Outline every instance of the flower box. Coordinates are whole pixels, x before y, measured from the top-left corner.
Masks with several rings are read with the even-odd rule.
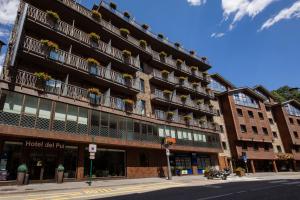
[[[95,21],[100,21],[102,17],[101,13],[96,10],[92,10],[92,15],[93,19],[97,20]]]

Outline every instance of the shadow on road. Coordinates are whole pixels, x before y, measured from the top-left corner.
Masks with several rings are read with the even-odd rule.
[[[143,193],[138,193],[127,195],[115,197],[105,198],[100,198],[103,200],[169,200],[207,200],[211,199],[222,200],[251,200],[255,199],[260,200],[277,200],[300,199],[299,190],[300,192],[300,179],[295,179],[291,180],[285,179],[276,179],[278,180],[258,181],[228,182],[217,184],[203,186],[181,187],[166,189],[155,191]]]

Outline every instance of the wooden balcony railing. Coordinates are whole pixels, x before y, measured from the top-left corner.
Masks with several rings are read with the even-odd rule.
[[[104,42],[100,41],[96,44],[92,44],[90,39],[89,34],[86,33],[78,29],[73,26],[66,23],[60,20],[58,20],[57,24],[54,29],[55,30],[66,35],[71,37],[78,41],[79,41],[89,46],[93,46],[93,48],[102,53],[107,54],[120,61],[139,69],[140,67],[140,62],[138,58],[135,58],[131,56],[129,59],[125,59],[123,55],[122,51]],[[47,13],[36,8],[32,6],[29,6],[28,9],[27,15],[35,21],[37,21],[49,27],[50,26],[49,22],[47,18]]]
[[[45,82],[43,89],[37,83],[37,77],[33,74],[22,70],[18,70],[16,76],[15,80],[15,84],[16,84],[22,87],[26,87],[32,89],[40,91],[43,90],[43,92],[52,94],[76,100],[94,104],[108,107],[114,109],[125,111],[126,109],[123,99],[111,96],[99,95],[97,99],[91,98],[87,89],[76,86],[69,84],[67,84],[61,81],[53,79]],[[6,70],[1,74],[0,79],[6,82],[11,83],[13,79],[12,78],[8,70]],[[138,114],[138,110],[134,104],[132,112]]]
[[[74,68],[78,70],[86,72],[91,73],[88,63],[85,59],[75,55],[59,49],[54,51],[50,51],[39,41],[33,38],[27,36],[26,38],[25,36],[24,47],[24,51],[27,52],[32,52],[39,55],[43,56],[43,57],[51,59],[60,63],[65,64]],[[99,78],[108,80],[125,86],[136,90],[140,90],[139,89],[138,79],[134,79],[130,81],[125,81],[122,74],[118,72],[111,70],[108,69],[102,66],[97,66],[96,74],[92,74]]]

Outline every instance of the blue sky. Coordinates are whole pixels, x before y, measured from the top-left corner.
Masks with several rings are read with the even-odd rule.
[[[169,40],[180,43],[186,48],[195,50],[199,55],[208,57],[213,67],[210,73],[217,72],[238,86],[253,86],[257,84],[265,85],[269,89],[275,89],[283,85],[300,86],[300,52],[299,48],[300,40],[300,0],[159,0],[115,0],[114,2],[118,5],[118,9],[125,11],[129,11],[139,23],[146,23],[151,26],[151,30],[157,33],[163,33]],[[0,39],[7,41],[7,34],[1,32],[8,28],[9,23],[5,23],[1,14],[4,5],[0,5],[0,24]],[[89,8],[95,3],[99,3],[99,0],[81,0],[82,3]],[[9,3],[17,0],[0,0]]]

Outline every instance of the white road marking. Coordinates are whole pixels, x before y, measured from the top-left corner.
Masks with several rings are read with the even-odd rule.
[[[300,181],[295,181],[297,182],[293,182],[283,183],[285,185],[292,185],[299,184],[300,182]]]
[[[268,183],[284,183],[289,181],[285,180],[278,180],[276,181],[272,181]]]

